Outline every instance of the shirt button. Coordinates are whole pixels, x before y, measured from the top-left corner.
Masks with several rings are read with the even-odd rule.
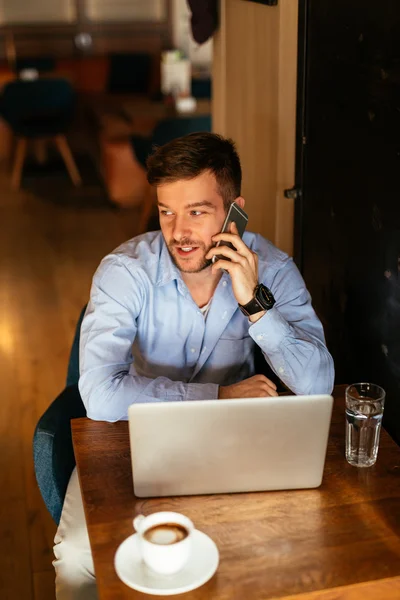
[[[222,287],[226,287],[227,283],[226,281],[223,281],[222,285],[224,286]]]
[[[279,368],[279,373],[282,374],[284,373],[284,368],[282,367]]]
[[[260,341],[261,340],[265,337],[264,336],[263,334],[260,334],[256,336],[256,339]]]
[[[196,349],[195,348],[191,348],[191,352],[194,353],[196,352]]]

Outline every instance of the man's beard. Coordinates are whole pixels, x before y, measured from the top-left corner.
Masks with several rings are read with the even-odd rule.
[[[208,248],[201,242],[191,242],[190,240],[184,239],[178,244],[175,242],[170,242],[167,246],[172,260],[176,267],[183,273],[197,273],[209,267],[212,263],[211,259],[205,259],[205,257],[208,252],[214,245],[210,244]],[[190,268],[185,268],[184,263],[183,266],[178,262],[180,260],[173,253],[173,249],[177,247],[197,247],[199,251],[203,251],[201,255],[202,257],[200,261],[197,265]]]

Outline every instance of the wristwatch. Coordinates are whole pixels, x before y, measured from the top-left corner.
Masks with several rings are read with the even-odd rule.
[[[275,303],[275,299],[271,291],[267,287],[262,284],[258,284],[255,289],[254,294],[254,298],[248,303],[244,305],[239,305],[240,310],[247,316],[253,315],[259,312],[271,309]]]

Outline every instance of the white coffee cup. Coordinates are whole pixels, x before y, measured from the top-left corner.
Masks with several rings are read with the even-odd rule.
[[[165,575],[170,575],[176,573],[183,568],[189,558],[192,547],[192,540],[194,528],[192,521],[182,514],[173,512],[157,512],[146,517],[142,515],[137,516],[133,522],[134,527],[138,534],[140,542],[139,546],[143,560],[147,566],[157,573]]]

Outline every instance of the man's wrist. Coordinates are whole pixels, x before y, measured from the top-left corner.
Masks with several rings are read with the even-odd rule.
[[[255,322],[261,318],[265,313],[267,311],[273,307],[275,303],[275,299],[271,291],[263,284],[257,284],[254,291],[254,297],[245,305],[239,303],[239,307],[242,313],[248,317],[251,322]]]
[[[218,391],[218,399],[224,399],[226,398],[225,393],[226,386],[219,386]]]
[[[256,322],[264,316],[267,312],[268,311],[264,310],[249,316],[248,318],[251,323],[255,323]]]

